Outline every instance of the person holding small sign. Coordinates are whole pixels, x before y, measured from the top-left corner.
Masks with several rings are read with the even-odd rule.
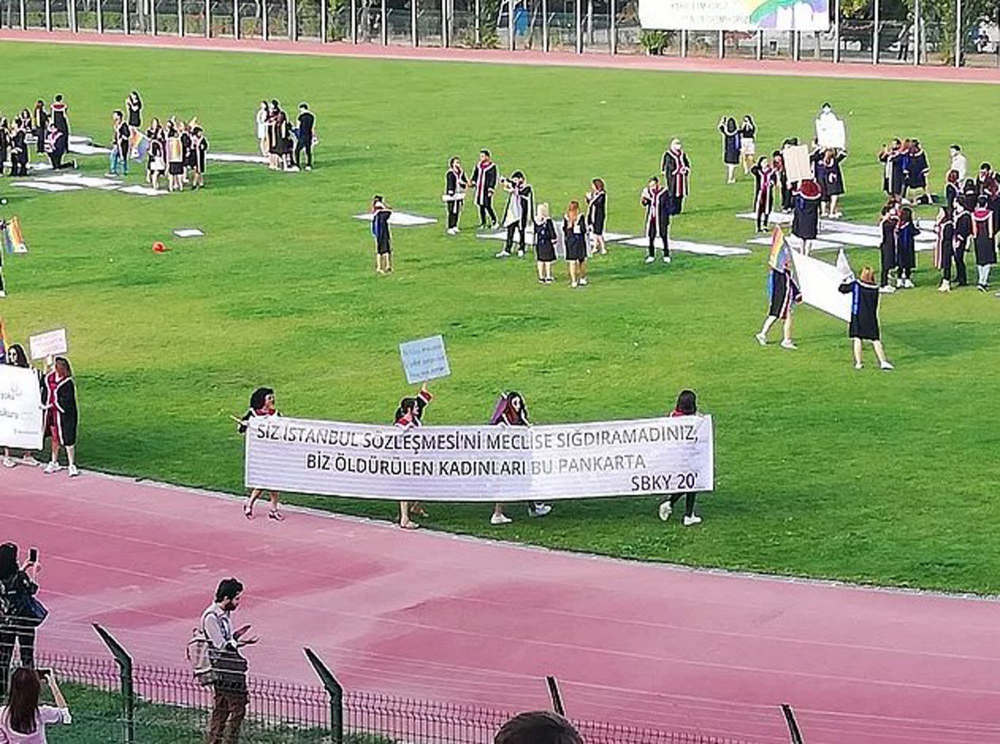
[[[73,477],[80,475],[75,460],[75,446],[77,438],[78,410],[75,384],[70,363],[66,357],[56,356],[51,370],[45,377],[46,434],[51,438],[51,458],[44,470],[44,474],[53,474],[62,469],[59,460],[60,448],[65,448],[68,460],[68,476]]]
[[[432,395],[424,382],[415,397],[406,397],[401,400],[397,409],[394,420],[394,426],[404,429],[421,426],[423,412],[433,399]],[[410,518],[410,513],[426,518],[428,515],[418,502],[400,501],[400,527],[404,529],[417,529],[420,525]]]
[[[263,417],[280,416],[275,406],[275,391],[267,386],[255,389],[250,398],[249,409],[238,421],[238,432],[244,436],[249,428],[247,422],[254,418]],[[256,502],[264,493],[263,489],[254,488],[243,508],[245,517],[249,520],[254,519],[253,508]],[[279,493],[275,491],[269,491],[271,506],[268,518],[275,521],[283,521],[284,517],[279,508]]]

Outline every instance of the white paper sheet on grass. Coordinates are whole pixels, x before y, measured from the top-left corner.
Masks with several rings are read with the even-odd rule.
[[[631,237],[629,234],[604,232],[605,242],[621,242],[625,241]],[[487,233],[477,233],[477,237],[486,239],[499,240],[506,240],[506,231],[498,231]],[[535,245],[535,239],[533,230],[530,226],[526,231],[526,243],[530,245]],[[557,238],[561,243],[562,237],[562,232],[561,227],[556,227]]]
[[[851,314],[851,295],[839,293],[839,288],[845,278],[842,272],[835,266],[793,250],[791,256],[797,279],[802,294],[803,302],[849,323]]]
[[[123,185],[122,181],[109,178],[87,176],[77,173],[63,173],[50,175],[36,179],[49,183],[54,183],[66,185],[76,185],[88,188],[93,188],[103,190],[117,190]]]
[[[703,244],[684,240],[670,239],[670,252],[678,252],[724,257],[749,255],[753,252],[748,249],[709,244]],[[625,245],[641,248],[648,248],[648,238],[640,237],[621,241]],[[658,249],[662,249],[662,241],[656,237],[654,244]]]
[[[793,218],[793,214],[777,211],[772,211],[769,217],[769,224],[786,225],[791,223]],[[752,213],[742,213],[735,215],[740,219],[756,221],[756,214],[751,212]],[[770,238],[768,238],[768,242],[770,242]]]
[[[419,216],[402,212],[398,212],[394,211],[391,215],[389,221],[390,225],[406,227],[413,226],[422,226],[436,223],[437,219]],[[354,215],[355,220],[356,219],[372,222],[372,213],[361,214]]]
[[[42,181],[22,181],[20,182],[13,182],[12,186],[54,193],[81,190],[84,188],[81,186],[47,183]]]
[[[241,154],[219,153],[206,153],[206,159],[210,161],[225,162],[250,163],[257,164],[266,164],[269,162],[267,157],[257,155]]]
[[[181,238],[201,237],[205,234],[200,230],[195,228],[190,228],[188,229],[178,229],[173,231],[174,235]]]
[[[110,154],[111,150],[109,148],[87,144],[76,144],[71,142],[68,147],[69,151],[72,153],[86,156],[104,154]]]
[[[150,197],[155,197],[165,195],[170,192],[161,189],[157,190],[147,186],[135,185],[118,188],[117,190],[121,192],[134,195],[140,195]]]

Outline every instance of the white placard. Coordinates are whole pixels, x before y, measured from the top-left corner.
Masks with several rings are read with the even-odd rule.
[[[38,377],[34,370],[7,365],[0,365],[0,445],[20,449],[40,450],[42,448],[44,421]]]
[[[48,357],[57,355],[64,354],[68,351],[68,347],[65,328],[52,331],[29,337],[30,352],[32,360],[44,359]]]
[[[783,148],[782,153],[788,183],[798,183],[805,180],[813,180],[813,170],[809,155],[809,148],[805,145],[791,145]]]
[[[838,289],[846,278],[842,271],[835,266],[793,250],[791,256],[802,297],[804,302],[846,322],[850,322],[852,295],[840,293]]]
[[[830,148],[844,150],[846,149],[846,128],[844,120],[837,118],[834,114],[830,113],[821,115],[815,122],[815,128],[817,143],[822,149]]]
[[[270,417],[251,419],[246,437],[245,483],[247,487],[344,497],[441,501],[521,501],[711,491],[714,486],[713,424],[710,415],[527,427],[391,427]]]
[[[639,17],[642,28],[649,29],[754,31],[759,30],[790,31],[827,31],[830,26],[829,0],[803,0],[787,3],[773,3],[766,0],[746,0],[740,3],[733,0],[639,0]]]
[[[412,384],[449,376],[450,369],[443,338],[440,334],[432,337],[401,343],[399,347],[407,383]]]

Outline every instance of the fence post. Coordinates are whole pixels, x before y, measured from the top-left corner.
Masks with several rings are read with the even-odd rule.
[[[474,6],[475,22],[474,27],[474,41],[477,48],[481,45],[481,15],[480,0],[475,0]]]
[[[418,32],[417,27],[418,13],[417,0],[410,0],[411,6],[411,46],[415,48],[418,46]]]
[[[184,33],[184,13],[183,0],[176,0],[177,4],[178,37],[183,39]]]
[[[680,56],[685,59],[688,55],[688,30],[682,30],[680,40]]]
[[[877,65],[879,61],[880,23],[880,0],[874,0],[874,17],[873,38],[872,63]]]
[[[350,11],[351,33],[350,38],[352,44],[358,44],[357,23],[357,0],[351,0]]]
[[[548,9],[548,4],[547,0],[542,0],[542,32],[543,36],[542,40],[543,48],[543,52],[549,52],[550,46],[549,32]]]
[[[51,16],[51,0],[45,0],[44,10],[45,20],[45,27],[46,31],[52,31]]]
[[[381,41],[383,46],[387,46],[389,41],[389,33],[387,24],[388,16],[386,0],[381,0],[381,14],[380,18],[381,30]]]
[[[239,0],[232,0],[233,4],[233,21],[234,25],[233,38],[237,40],[240,38],[240,23]]]
[[[718,57],[720,59],[724,59],[725,53],[724,45],[725,43],[725,30],[719,30],[718,35],[718,44],[719,42]]]
[[[261,9],[262,31],[262,37],[264,41],[269,40],[269,32],[268,9],[267,0],[261,0]]]
[[[211,16],[211,9],[210,4],[211,0],[205,0],[205,29],[204,31],[206,39],[211,37],[211,25],[212,21]]]
[[[955,59],[954,66],[957,68],[961,67],[961,58],[962,42],[961,38],[962,34],[962,0],[956,0],[956,22],[955,37]]]
[[[609,32],[610,52],[613,56],[618,53],[617,20],[617,5],[616,0],[609,0]]]
[[[79,31],[76,8],[76,0],[69,0],[69,17],[70,29],[72,33],[78,33]]]
[[[157,25],[156,4],[156,0],[150,0],[150,29],[153,36],[157,36]]]
[[[329,11],[328,6],[328,0],[321,0],[320,4],[321,16],[320,32],[321,34],[321,43],[326,43],[328,40],[328,15]]]
[[[303,648],[304,652],[314,671],[319,678],[330,698],[330,721],[332,740],[332,744],[344,744],[344,726],[343,703],[344,691],[341,685],[321,659],[310,648]]]
[[[782,704],[781,707],[785,720],[789,730],[791,744],[805,744],[791,706],[787,704]]]
[[[103,34],[103,0],[96,0],[97,28],[98,34]]]
[[[289,40],[297,42],[299,35],[297,9],[298,5],[297,0],[288,0],[288,26]]]
[[[839,63],[841,55],[841,21],[840,16],[841,8],[841,4],[840,0],[835,0],[835,13],[834,42],[835,40],[833,59],[834,63]]]
[[[913,34],[914,56],[914,65],[920,65],[920,0],[914,0],[914,17]]]
[[[130,23],[129,0],[122,0],[122,20],[123,34],[128,35],[130,34]]]
[[[565,710],[562,699],[557,680],[554,676],[550,675],[546,677],[546,681],[551,701],[552,707],[554,712],[561,716],[565,716]]]
[[[120,670],[123,721],[124,727],[124,744],[134,744],[135,740],[133,668],[132,658],[120,643],[106,630],[98,624],[94,622],[93,627],[106,645],[111,653]]]
[[[20,0],[19,8],[20,14],[20,26],[22,30],[26,30],[27,28],[26,3],[25,0]]]
[[[579,54],[583,53],[584,48],[582,14],[582,0],[576,0],[575,5],[576,38],[575,41],[576,53]]]
[[[449,27],[448,20],[449,10],[447,0],[441,0],[441,44],[442,48],[449,48]]]
[[[758,61],[762,60],[763,56],[764,34],[763,29],[758,29],[756,36],[756,42],[755,57]]]

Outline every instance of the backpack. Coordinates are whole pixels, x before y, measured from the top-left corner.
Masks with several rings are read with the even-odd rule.
[[[212,669],[210,655],[211,643],[201,627],[193,629],[191,637],[186,646],[186,658],[196,681],[203,686],[208,686],[212,684]]]
[[[237,689],[244,685],[247,671],[247,662],[239,653],[231,650],[214,648],[204,629],[204,621],[207,616],[214,613],[210,609],[203,614],[199,627],[193,629],[191,637],[186,646],[186,657],[195,679],[201,686],[206,687],[218,684]]]

